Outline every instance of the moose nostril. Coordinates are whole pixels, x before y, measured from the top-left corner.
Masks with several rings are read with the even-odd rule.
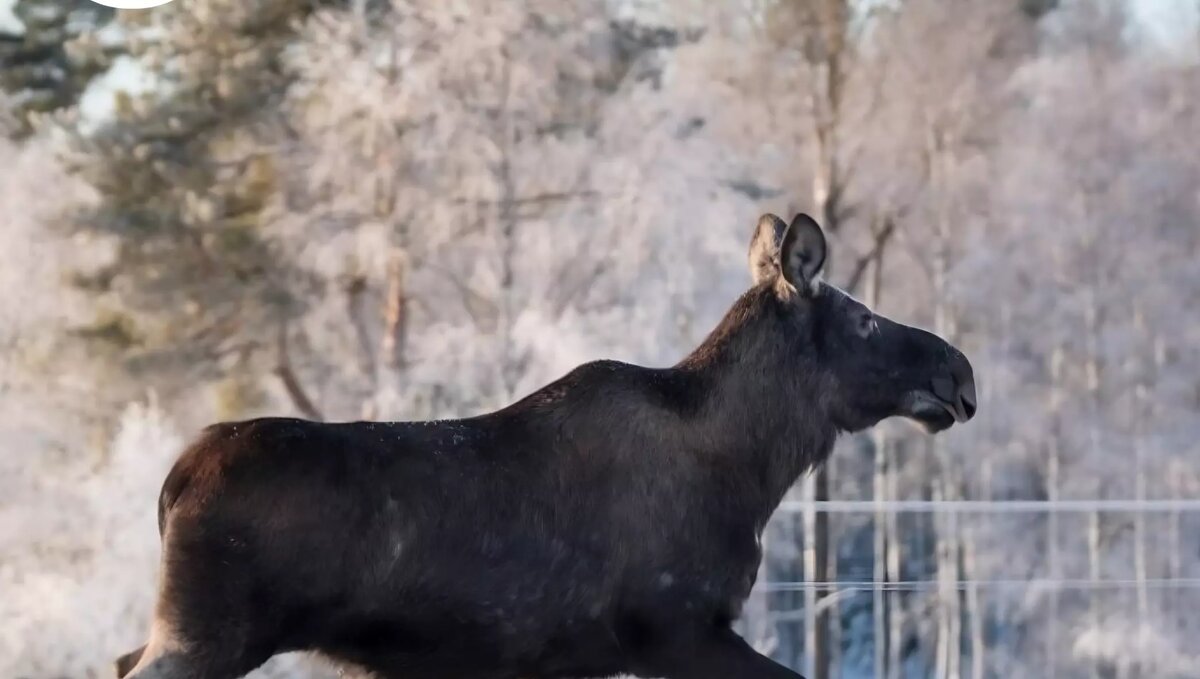
[[[973,379],[969,378],[959,386],[959,398],[961,402],[961,406],[966,419],[972,418],[976,412],[977,408],[976,392]]]
[[[976,404],[973,399],[964,394],[961,398],[964,412],[968,419],[972,418],[976,412]]]

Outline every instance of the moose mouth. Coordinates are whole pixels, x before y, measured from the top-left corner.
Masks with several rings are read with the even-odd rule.
[[[956,422],[963,422],[970,418],[968,414],[961,411],[961,407],[944,400],[930,391],[913,391],[907,400],[906,416],[920,425],[930,434],[936,434],[949,428]]]

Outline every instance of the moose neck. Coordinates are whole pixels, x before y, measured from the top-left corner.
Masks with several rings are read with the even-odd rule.
[[[737,493],[761,527],[800,475],[824,460],[831,451],[837,432],[825,411],[820,377],[801,359],[797,342],[787,340],[789,318],[781,312],[768,289],[754,289],[741,298],[702,345],[676,367],[695,378],[704,396],[698,404],[693,424],[699,437],[699,447],[709,453],[732,482],[742,484]]]

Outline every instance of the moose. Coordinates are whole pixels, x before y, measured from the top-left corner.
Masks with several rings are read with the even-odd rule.
[[[796,679],[800,675],[756,652],[731,627],[757,578],[763,528],[790,486],[831,454],[836,437],[902,415],[934,434],[973,417],[977,404],[972,367],[962,352],[934,334],[886,319],[819,277],[827,256],[827,241],[817,221],[801,213],[789,223],[769,213],[758,222],[748,254],[753,283],[699,347],[672,368],[649,368],[611,361],[590,362],[506,408],[466,419],[423,422],[314,422],[284,417],[210,425],[181,455],[164,481],[158,503],[163,558],[148,643],[116,661],[117,676],[141,679],[235,679],[280,652],[305,650],[394,679],[568,679],[629,674],[670,679]]]

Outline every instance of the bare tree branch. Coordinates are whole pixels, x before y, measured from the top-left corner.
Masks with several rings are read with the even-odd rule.
[[[860,285],[870,264],[878,258],[895,231],[895,219],[889,215],[883,218],[881,226],[874,230],[872,247],[868,252],[858,258],[846,284],[846,291],[852,295]]]
[[[372,384],[377,382],[377,373],[370,338],[370,334],[363,313],[363,298],[366,292],[366,280],[361,276],[354,276],[345,284],[347,314],[351,322],[359,349],[359,359],[361,368]]]
[[[426,270],[436,272],[443,275],[454,287],[459,293],[463,307],[477,327],[486,329],[494,327],[499,311],[496,301],[478,292],[461,279],[460,275],[443,266],[430,262],[425,265]]]
[[[278,353],[277,364],[274,373],[281,381],[289,397],[298,411],[308,418],[317,421],[323,421],[324,417],[307,394],[291,366],[287,348],[287,328],[286,323],[280,323],[277,348]]]
[[[384,330],[380,350],[384,364],[390,368],[395,369],[403,365],[407,318],[406,311],[407,294],[405,287],[406,266],[403,253],[397,251],[388,263],[388,288],[384,303]]]
[[[593,198],[600,197],[600,193],[593,190],[579,190],[577,191],[565,191],[549,192],[523,197],[504,198],[491,200],[456,197],[449,200],[450,204],[458,205],[467,204],[478,206],[494,206],[504,204],[514,206],[534,204],[542,204],[567,201],[582,198]]]

